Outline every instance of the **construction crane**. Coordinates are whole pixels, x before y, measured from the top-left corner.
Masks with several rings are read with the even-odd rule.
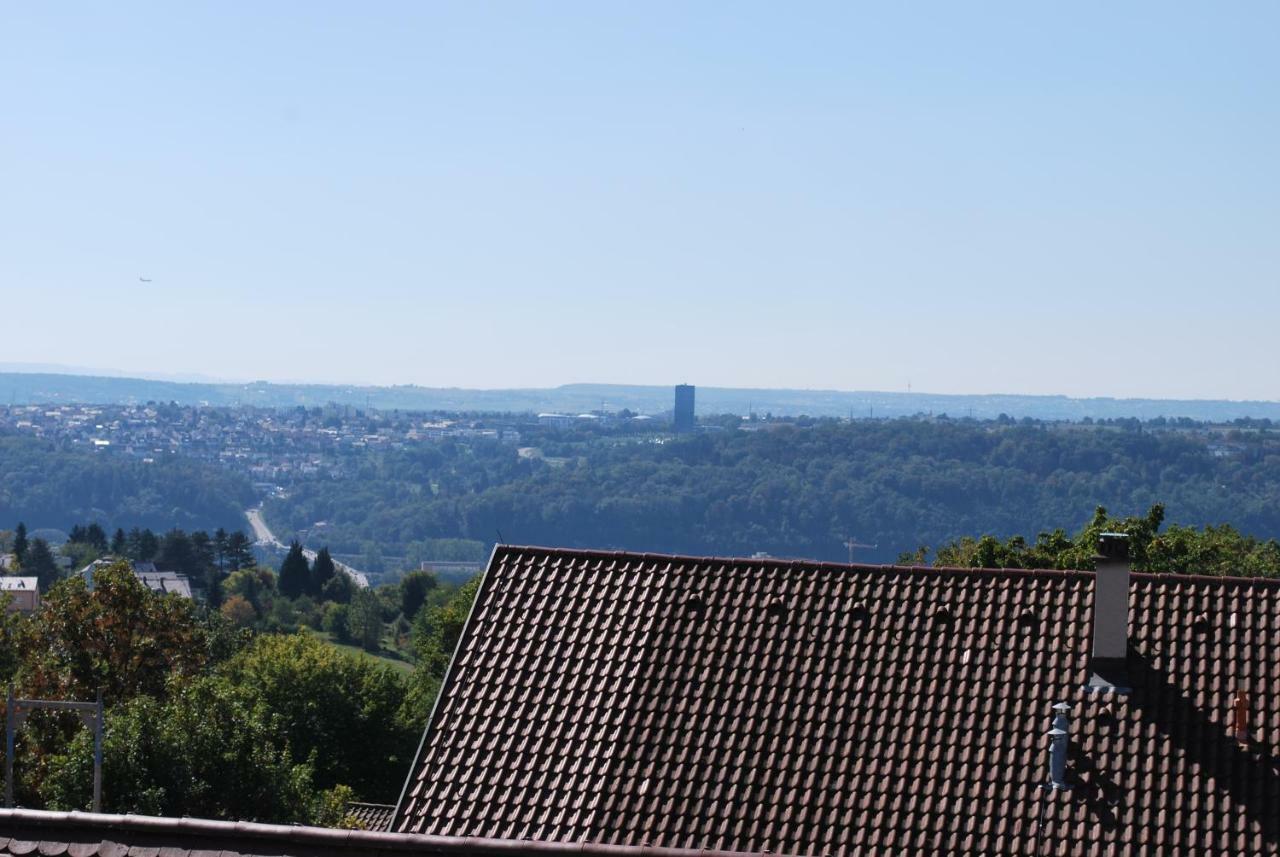
[[[875,544],[868,544],[859,542],[855,536],[850,536],[842,543],[848,550],[848,561],[851,565],[854,561],[854,552],[855,548],[860,549],[874,549],[879,546]]]

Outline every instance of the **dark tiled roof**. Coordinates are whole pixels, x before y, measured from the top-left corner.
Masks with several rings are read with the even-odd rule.
[[[425,857],[679,857],[742,857],[738,855],[691,852],[668,849],[625,849],[527,841],[507,841],[477,838],[469,839],[197,819],[57,812],[17,809],[0,809],[0,857],[403,857],[416,854]]]
[[[346,817],[359,823],[363,829],[374,831],[386,831],[390,829],[395,809],[394,805],[356,802],[349,802],[344,809]]]
[[[1277,854],[1280,823],[1280,581],[1132,575],[1128,696],[1089,692],[1093,573],[871,567],[499,547],[494,554],[400,803],[395,830],[435,834],[811,854],[938,853],[1138,854],[1142,853]],[[1071,791],[1047,790],[1047,728],[1057,701],[1072,705]],[[1241,683],[1251,693],[1250,742],[1240,747],[1230,734],[1230,701]]]

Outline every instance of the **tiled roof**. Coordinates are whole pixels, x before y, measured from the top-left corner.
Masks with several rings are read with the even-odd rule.
[[[406,857],[411,854],[426,857],[742,857],[714,852],[692,852],[669,849],[625,849],[541,842],[409,835],[379,832],[195,819],[9,809],[0,809],[0,857]]]
[[[355,821],[362,825],[362,829],[374,831],[389,831],[395,809],[394,805],[357,802],[350,802],[344,807],[345,817]]]
[[[1092,572],[902,568],[605,553],[503,546],[495,551],[403,795],[394,830],[431,834],[826,855],[896,853],[1001,854],[1280,854],[1280,581],[1133,574],[1131,581],[1129,695],[1084,691],[1089,678],[1094,580]],[[1064,700],[1071,705],[1070,791],[1045,789],[1051,705]],[[1240,685],[1249,691],[1248,743],[1233,738],[1231,704]]]

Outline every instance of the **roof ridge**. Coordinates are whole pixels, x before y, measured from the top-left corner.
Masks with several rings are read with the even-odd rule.
[[[1011,567],[987,568],[983,567],[906,565],[891,563],[844,563],[825,560],[794,558],[721,556],[584,548],[571,548],[534,545],[500,544],[497,549],[512,551],[529,551],[555,555],[588,558],[635,558],[648,561],[715,562],[755,565],[763,567],[802,567],[823,569],[892,572],[909,572],[925,574],[958,574],[1003,577],[1039,576],[1094,577],[1095,571],[1087,569],[1021,568]],[[1280,586],[1280,578],[1258,576],[1197,574],[1177,572],[1136,572],[1131,572],[1132,578],[1256,585],[1261,584]]]

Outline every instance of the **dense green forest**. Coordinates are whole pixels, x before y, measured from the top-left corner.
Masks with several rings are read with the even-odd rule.
[[[0,436],[0,521],[22,520],[31,528],[66,528],[74,521],[93,520],[109,530],[121,526],[140,526],[163,532],[177,526],[186,529],[235,529],[244,525],[243,509],[255,500],[248,479],[225,469],[173,456],[163,456],[150,463],[131,457],[66,449],[38,439]]]
[[[336,553],[358,553],[372,545],[393,556],[419,539],[451,538],[528,543],[653,551],[743,555],[755,552],[836,560],[848,557],[843,543],[851,536],[871,547],[859,548],[856,559],[886,561],[924,545],[936,548],[964,535],[1006,537],[1082,525],[1100,504],[1120,514],[1140,514],[1162,502],[1168,523],[1199,526],[1229,522],[1241,532],[1267,538],[1280,535],[1280,435],[1265,428],[1154,430],[1135,421],[1105,426],[928,420],[838,422],[819,420],[673,439],[650,436],[543,439],[535,456],[493,441],[454,442],[369,454],[346,477],[298,484],[287,497],[269,502],[265,513],[278,532],[328,522],[327,541]]]

